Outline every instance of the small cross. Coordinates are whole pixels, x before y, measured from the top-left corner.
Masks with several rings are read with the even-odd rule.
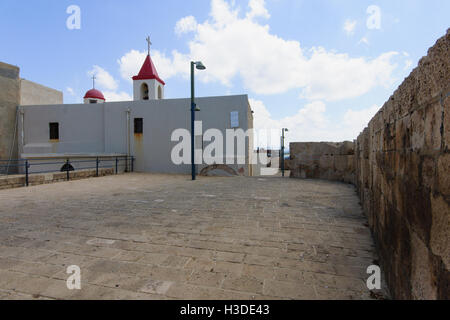
[[[152,44],[151,39],[150,41],[150,37],[149,35],[146,39],[146,40],[148,43],[148,53],[150,56],[150,47]]]
[[[93,87],[95,90],[95,79],[96,79],[95,75],[92,76],[93,83]]]

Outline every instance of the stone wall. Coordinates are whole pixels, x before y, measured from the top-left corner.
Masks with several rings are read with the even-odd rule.
[[[9,159],[10,155],[13,158],[17,158],[17,141],[15,141],[15,146],[13,147],[17,108],[20,102],[20,91],[19,68],[11,65],[0,62],[0,160]],[[0,168],[0,172],[4,171],[5,169]],[[0,165],[4,165],[6,163],[1,163]]]
[[[356,144],[356,154],[357,188],[380,254],[382,267],[385,272],[392,296],[399,299],[449,299],[450,263],[450,127],[450,30],[429,51],[427,56],[421,59],[418,66],[400,86],[370,122],[368,126],[358,138]]]
[[[18,132],[16,127],[17,121],[17,106],[22,105],[57,104],[63,102],[63,93],[58,91],[24,79],[20,79],[20,69],[15,66],[0,62],[0,160],[6,160],[10,158],[14,159],[18,158]],[[17,168],[9,167],[7,172],[12,173],[17,172]],[[0,167],[0,174],[4,172],[8,169]],[[8,165],[6,162],[0,162],[0,166]]]
[[[54,183],[59,182],[67,181],[67,172],[55,172],[53,173],[31,174],[29,176],[29,186]],[[11,176],[0,176],[0,190],[7,189],[18,188],[26,186],[26,179],[25,175],[15,175]],[[96,176],[96,169],[87,169],[85,170],[81,170],[69,172],[69,180],[78,180]],[[114,168],[99,168],[99,176],[113,175],[115,172]]]
[[[437,42],[374,117],[354,143],[290,143],[291,159],[289,163],[292,177],[328,179],[355,183],[379,252],[381,265],[393,297],[399,299],[450,299],[450,293],[450,103],[450,30]]]
[[[38,105],[59,104],[63,104],[63,94],[62,92],[25,79],[21,79],[20,102],[21,105]]]
[[[303,143],[290,143],[290,159],[286,164],[286,169],[291,170],[291,177],[298,178],[324,179],[329,180],[340,181],[350,183],[355,183],[355,168],[354,143],[350,142],[335,143],[329,142],[307,142]]]

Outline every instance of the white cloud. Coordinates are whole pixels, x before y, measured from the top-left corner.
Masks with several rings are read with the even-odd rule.
[[[413,66],[413,60],[411,59],[407,59],[411,56],[410,55],[408,52],[404,51],[402,53],[405,58],[407,58],[404,63],[405,63],[404,66],[404,71],[406,71],[411,70],[412,64]]]
[[[197,27],[197,22],[194,16],[188,16],[184,18],[183,18],[177,22],[175,28],[175,32],[177,35],[181,35],[185,33],[196,31]]]
[[[250,10],[247,14],[247,19],[252,19],[258,17],[266,18],[266,19],[270,18],[270,15],[268,11],[265,6],[265,0],[250,0],[248,5],[250,9]]]
[[[404,70],[406,71],[411,69],[412,64],[413,66],[413,61],[411,59],[407,59],[405,62]]]
[[[305,70],[309,76],[308,82],[305,86],[301,96],[308,99],[317,100],[336,101],[351,98],[355,98],[364,94],[374,87],[381,86],[387,87],[393,83],[392,73],[397,66],[390,61],[398,53],[392,52],[385,53],[374,59],[369,61],[363,58],[351,58],[346,54],[340,54],[328,52],[324,48],[313,49],[313,54],[309,61]]]
[[[97,87],[107,90],[116,90],[118,87],[118,82],[104,69],[97,65],[94,65],[92,70],[88,71],[88,75],[92,77],[92,76],[96,76],[95,82]]]
[[[366,109],[358,110],[355,111],[351,109],[347,110],[343,117],[343,124],[347,131],[354,133],[353,138],[354,140],[359,134],[359,133],[363,131],[370,121],[380,109],[380,106],[374,105]]]
[[[135,50],[131,50],[123,56],[117,61],[119,65],[120,71],[122,78],[131,82],[133,76],[137,75],[145,59],[148,52],[142,52]]]
[[[127,93],[125,92],[106,91],[103,93],[107,102],[124,101],[132,101],[133,99],[133,97]]]
[[[73,89],[74,88],[68,87],[66,89],[67,94],[68,93],[70,94],[68,95],[75,96],[75,93]]]
[[[122,91],[120,92],[117,91],[119,82],[107,71],[99,66],[95,65],[92,70],[88,71],[89,76],[95,75],[96,78],[95,83],[97,88],[105,90],[102,92],[107,102],[122,101],[132,101],[134,98],[127,93]]]
[[[188,57],[176,51],[172,51],[172,58],[167,57],[166,55],[157,50],[152,50],[151,57],[152,55],[152,60],[156,67],[160,77],[164,80],[179,74],[183,75],[187,77],[189,74],[190,70]],[[141,52],[137,50],[131,50],[118,60],[121,77],[131,83],[132,83],[132,77],[138,74],[141,67],[144,62],[148,52]]]
[[[324,102],[320,101],[314,101],[299,109],[294,115],[277,120],[274,119],[261,100],[250,99],[250,104],[254,113],[254,129],[256,134],[270,130],[275,130],[278,134],[278,138],[281,133],[282,128],[288,128],[289,132],[286,139],[287,143],[295,141],[330,141],[334,139],[335,133],[330,130],[330,123],[326,116],[326,106]],[[279,147],[279,139],[276,138],[275,141],[270,141],[269,147]],[[260,147],[267,147],[267,140],[257,142]]]
[[[208,69],[198,74],[200,81],[207,82],[217,82],[230,87],[233,79],[238,76],[242,79],[245,88],[257,94],[280,94],[296,88],[302,92],[302,96],[310,100],[332,101],[356,97],[365,94],[375,87],[384,85],[392,81],[392,73],[396,66],[390,61],[396,52],[389,52],[374,58],[354,58],[345,53],[341,54],[318,47],[304,50],[298,41],[284,39],[270,32],[270,26],[255,22],[255,17],[269,17],[264,1],[256,0],[249,2],[249,9],[243,17],[234,4],[224,0],[211,0],[210,18],[206,21],[198,24],[193,38],[189,43],[189,53],[174,51],[168,56],[154,50],[152,56],[161,77],[165,79],[178,75],[187,76],[189,71],[189,60],[202,60]],[[130,77],[138,72],[146,54],[132,49],[119,60],[122,77],[130,81]]]
[[[364,44],[369,46],[370,44],[369,40],[365,37],[364,37],[358,42],[358,46],[360,44]]]
[[[327,116],[327,112],[325,103],[321,101],[314,101],[299,109],[296,114],[277,120],[274,119],[262,101],[253,99],[250,99],[250,104],[254,113],[254,127],[256,134],[261,130],[274,130],[280,134],[282,128],[288,128],[287,143],[292,142],[312,142],[327,141],[336,142],[348,140],[353,141],[367,125],[380,108],[375,105],[369,108],[355,111],[351,109],[347,110],[341,119],[334,119],[330,120]],[[271,147],[279,147],[279,140],[271,142]],[[256,146],[266,147],[266,140]]]
[[[347,19],[344,24],[343,30],[344,28],[344,30],[347,34],[349,36],[353,35],[355,33],[355,29],[358,21],[354,20]]]

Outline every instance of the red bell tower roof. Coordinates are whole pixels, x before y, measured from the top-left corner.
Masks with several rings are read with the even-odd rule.
[[[141,69],[138,75],[131,78],[134,80],[144,80],[155,79],[162,84],[165,85],[165,83],[159,76],[150,56],[148,54]]]

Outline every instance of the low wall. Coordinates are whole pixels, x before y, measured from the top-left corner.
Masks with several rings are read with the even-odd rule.
[[[450,30],[432,48],[371,121],[368,126],[358,138],[356,143],[357,189],[380,253],[382,265],[393,297],[403,299],[449,299],[450,267],[450,110]]]
[[[303,143],[290,143],[290,159],[287,163],[286,167],[291,171],[291,177],[298,178],[322,179],[347,182],[348,183],[355,183],[355,168],[354,143],[350,142],[335,143],[327,142],[307,142]]]
[[[67,172],[54,172],[56,173],[34,174],[29,174],[29,186],[54,183],[57,182],[67,181]],[[10,176],[0,176],[0,190],[5,189],[24,187],[26,184],[26,179],[25,175],[14,175]],[[75,171],[69,172],[69,180],[78,180],[96,176],[96,169],[86,170]],[[99,171],[99,176],[113,175],[115,172],[113,168],[100,168]]]

